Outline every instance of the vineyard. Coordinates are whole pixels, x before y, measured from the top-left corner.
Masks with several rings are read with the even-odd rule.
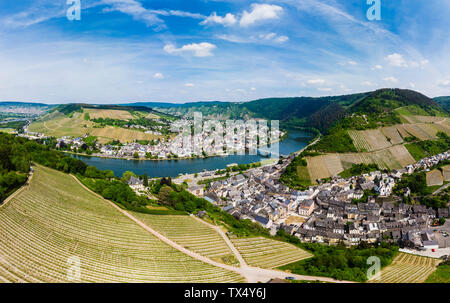
[[[164,216],[135,213],[132,214],[150,227],[186,248],[197,253],[205,256],[215,261],[235,265],[239,265],[239,263],[221,236],[214,230],[206,225],[199,222],[189,216]]]
[[[239,239],[235,238],[231,240],[243,257],[249,265],[264,268],[274,268],[312,257],[312,254],[305,251],[290,244],[269,239],[261,237],[256,238],[249,238]]]
[[[6,204],[0,207],[0,280],[7,282],[70,282],[68,272],[73,258],[79,258],[81,267],[80,282],[242,282],[243,278],[237,274],[196,260],[174,249],[150,234],[103,200],[80,186],[71,176],[44,167],[36,167],[32,182]]]
[[[391,265],[382,270],[380,280],[373,279],[368,282],[372,283],[423,283],[436,269],[441,260],[409,254],[401,253],[396,258]]]

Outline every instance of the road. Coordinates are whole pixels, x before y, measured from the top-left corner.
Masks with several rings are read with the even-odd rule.
[[[449,187],[450,185],[450,183],[449,183],[445,185],[440,188],[434,192],[433,191],[433,195],[437,195],[438,194],[442,191]]]
[[[287,276],[292,276],[298,280],[317,281],[336,283],[354,283],[349,281],[339,281],[331,278],[299,275],[292,274],[277,270],[264,269],[255,267],[248,266],[238,251],[224,233],[219,229],[213,228],[220,233],[232,251],[233,251],[240,262],[240,267],[231,266],[217,262],[199,254],[189,250],[175,242],[169,239],[155,230],[148,226],[125,210],[121,208],[114,203],[93,192],[83,184],[74,176],[72,175],[76,182],[81,185],[84,189],[100,198],[112,206],[118,211],[133,221],[145,230],[170,246],[191,257],[199,261],[237,273],[244,277],[248,283],[267,282],[272,279],[276,278],[283,279]],[[204,223],[209,225],[208,223],[204,222]]]

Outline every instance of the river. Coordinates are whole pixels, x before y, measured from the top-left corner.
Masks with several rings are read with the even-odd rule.
[[[83,161],[90,166],[94,166],[101,170],[112,170],[116,176],[120,176],[126,171],[131,171],[139,175],[146,173],[150,178],[159,177],[176,177],[180,174],[193,173],[199,172],[206,170],[224,169],[228,165],[234,163],[241,164],[245,164],[257,162],[267,158],[259,155],[232,155],[224,157],[213,157],[201,159],[168,160],[156,161],[146,161],[132,160],[114,159],[74,155],[74,157]],[[312,134],[297,130],[289,130],[289,136],[279,143],[280,155],[286,155],[295,152],[305,147],[312,138]],[[268,149],[273,151],[275,146]],[[268,148],[261,148],[266,151]]]

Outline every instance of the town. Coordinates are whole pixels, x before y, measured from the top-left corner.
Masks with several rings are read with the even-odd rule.
[[[88,133],[81,137],[64,136],[56,139],[55,149],[100,157],[148,160],[184,159],[193,158],[202,158],[216,156],[224,156],[236,153],[241,154],[248,153],[269,156],[270,152],[257,149],[277,142],[285,136],[286,132],[281,131],[276,128],[270,129],[266,126],[256,127],[256,123],[249,125],[236,125],[236,129],[224,131],[222,124],[214,130],[209,127],[202,128],[200,132],[192,135],[191,130],[194,121],[184,119],[175,121],[169,126],[172,131],[177,134],[173,139],[167,138],[161,138],[150,141],[136,141],[128,143],[112,142],[108,144],[101,144],[97,142],[95,137],[91,137]],[[50,139],[45,134],[29,132],[27,124],[24,128],[24,133],[19,136],[33,140]],[[158,131],[145,129],[148,134],[163,135]],[[131,125],[129,128],[140,129],[140,125]]]
[[[237,174],[225,180],[212,182],[205,190],[201,185],[190,186],[191,193],[204,198],[239,219],[249,219],[271,230],[272,235],[282,229],[305,242],[315,242],[333,244],[343,242],[349,246],[358,244],[362,241],[374,243],[383,239],[397,242],[402,241],[407,246],[425,249],[438,249],[438,243],[431,233],[427,232],[435,219],[449,217],[449,208],[442,208],[437,211],[422,205],[411,205],[402,203],[402,197],[393,196],[393,189],[402,176],[428,169],[450,158],[450,151],[422,160],[403,169],[386,173],[378,171],[345,179],[335,177],[331,182],[310,187],[307,191],[292,190],[277,181],[293,156],[279,163],[251,169],[241,174]],[[365,191],[377,192],[377,197],[369,196],[366,201],[357,203],[351,202],[363,198]],[[410,190],[405,188],[404,195],[410,195]],[[450,176],[446,174],[446,181],[450,181]]]

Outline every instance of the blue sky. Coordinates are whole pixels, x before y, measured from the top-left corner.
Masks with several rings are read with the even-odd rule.
[[[69,6],[65,0],[0,1],[0,100],[13,100],[58,103],[76,102],[109,103],[151,101],[183,102],[216,100],[227,101],[245,101],[264,97],[340,95],[373,90],[384,87],[398,87],[415,89],[432,97],[450,94],[450,0],[381,0],[381,21],[369,21],[366,16],[367,0],[281,0],[277,1],[211,0],[81,0],[82,9],[80,21],[69,21],[65,15]]]

